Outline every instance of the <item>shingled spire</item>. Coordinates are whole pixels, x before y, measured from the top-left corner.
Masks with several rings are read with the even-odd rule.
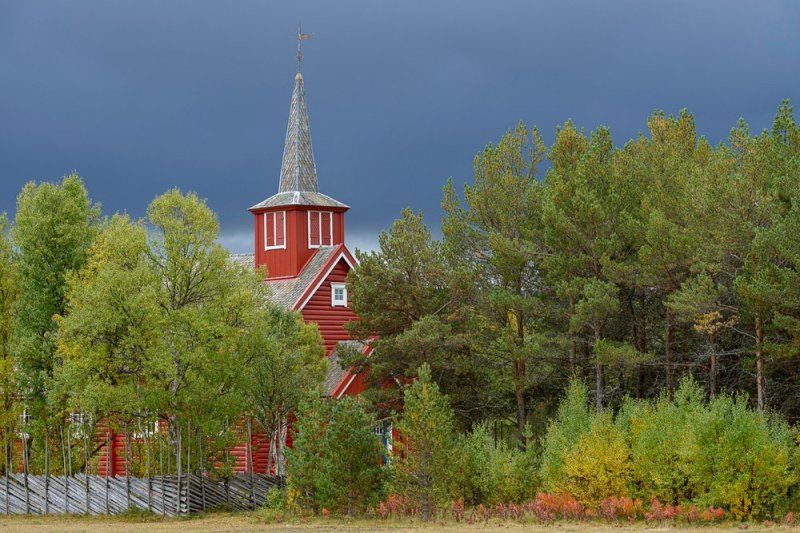
[[[319,192],[317,175],[310,134],[308,114],[305,98],[304,81],[300,69],[302,55],[300,46],[302,41],[311,37],[298,31],[298,69],[292,94],[289,118],[280,173],[279,189],[278,193],[251,207],[251,211],[296,205],[325,207],[347,209],[347,205]]]
[[[295,84],[292,94],[290,112],[284,148],[280,177],[279,193],[299,191],[306,192],[318,192],[318,182],[311,140],[303,79],[302,73],[298,72],[295,77]]]

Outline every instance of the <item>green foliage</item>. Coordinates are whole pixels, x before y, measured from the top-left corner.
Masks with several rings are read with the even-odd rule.
[[[382,474],[380,463],[380,444],[373,431],[375,421],[366,412],[362,401],[349,397],[340,400],[316,399],[304,403],[298,413],[298,420],[293,447],[288,453],[288,481],[290,489],[300,495],[300,502],[304,507],[318,511],[325,509],[350,515],[363,511],[378,500]]]
[[[532,446],[523,452],[501,440],[494,441],[489,423],[482,423],[475,427],[463,440],[459,448],[469,461],[470,487],[474,492],[474,500],[493,505],[511,502],[521,503],[534,497],[538,485],[535,470],[536,455]]]
[[[99,207],[91,203],[87,192],[77,173],[65,177],[60,184],[42,183],[38,185],[32,182],[25,185],[17,199],[17,208],[12,234],[20,283],[20,296],[14,310],[15,323],[14,350],[22,386],[31,410],[38,412],[43,405],[44,390],[56,367],[55,346],[56,317],[65,311],[65,296],[68,274],[84,267],[89,247],[96,233],[96,226],[99,216]]]
[[[568,387],[564,398],[559,405],[555,419],[550,422],[542,441],[542,453],[539,474],[544,490],[548,492],[557,492],[566,482],[565,467],[566,457],[582,436],[590,430],[591,416],[587,408],[587,389],[580,381],[573,379]]]
[[[626,497],[630,492],[631,474],[630,451],[623,432],[612,423],[612,417],[605,412],[595,416],[587,433],[582,434],[564,458],[564,481],[559,491],[571,494],[584,505],[596,506],[609,497]]]
[[[393,464],[396,490],[420,508],[424,519],[429,519],[437,509],[446,504],[457,491],[457,465],[455,461],[458,440],[454,420],[454,416],[448,400],[440,391],[437,384],[432,380],[429,366],[423,365],[418,372],[418,378],[404,390],[404,411],[396,427],[402,441],[395,446],[397,453]]]
[[[636,480],[637,495],[645,499],[656,498],[662,503],[675,504],[693,500],[698,492],[691,482],[692,465],[688,455],[688,446],[693,435],[692,427],[704,409],[704,393],[694,381],[683,380],[672,401],[664,394],[655,402],[628,402],[620,415],[626,422],[631,450],[633,476]]]
[[[19,277],[12,256],[12,248],[7,233],[7,221],[4,215],[0,214],[0,425],[4,438],[7,438],[12,429],[17,413],[17,395],[15,365],[15,361],[12,351],[12,337],[14,330],[14,311],[19,292]]]
[[[412,378],[421,364],[429,364],[442,390],[451,395],[451,400],[461,413],[480,413],[488,402],[471,385],[487,382],[484,369],[470,358],[472,331],[469,320],[457,312],[455,289],[448,283],[453,267],[447,264],[440,244],[432,239],[431,232],[425,225],[421,214],[405,209],[389,230],[379,235],[379,250],[367,253],[357,252],[359,267],[349,272],[349,299],[360,320],[345,325],[351,336],[369,343],[373,349],[367,357],[359,350],[340,349],[340,358],[344,366],[360,370],[369,369],[369,380],[376,386],[395,379]],[[389,406],[397,404],[401,391],[396,388],[373,387],[366,394],[383,416],[391,415]]]
[[[573,383],[545,437],[540,473],[545,491],[570,493],[585,505],[595,506],[608,497],[632,496],[647,501],[655,499],[668,504],[722,507],[737,519],[757,519],[777,516],[786,511],[793,488],[797,486],[797,473],[793,466],[796,444],[786,424],[777,417],[749,409],[746,399],[721,395],[706,403],[702,387],[690,379],[683,379],[672,401],[665,395],[654,401],[628,400],[614,419],[608,412],[589,414],[585,407],[585,389]]]
[[[790,470],[790,456],[794,450],[791,434],[783,421],[749,409],[745,398],[734,399],[729,397],[721,396],[712,401],[700,416],[693,421],[691,445],[688,452],[691,469],[690,482],[698,488],[697,500],[726,508],[735,519],[748,519],[774,516],[785,509],[789,487],[796,483],[796,474]]]

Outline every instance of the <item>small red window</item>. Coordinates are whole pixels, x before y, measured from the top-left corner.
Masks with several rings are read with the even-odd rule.
[[[326,246],[330,246],[332,243],[332,212],[325,212],[321,214],[322,223],[321,228],[321,241],[322,245]]]
[[[285,212],[282,211],[278,212],[273,212],[265,213],[264,229],[265,237],[265,249],[285,248]]]
[[[316,247],[320,246],[321,241],[320,230],[320,217],[321,213],[316,211],[310,211],[309,214],[309,246]]]
[[[284,232],[285,226],[285,215],[283,211],[275,213],[275,224],[277,229],[276,234],[275,241],[275,245],[280,247],[285,246],[285,236]]]

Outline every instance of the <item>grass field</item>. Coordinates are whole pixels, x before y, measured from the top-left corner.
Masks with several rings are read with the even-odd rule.
[[[267,523],[255,513],[228,514],[217,513],[212,515],[181,519],[164,519],[148,517],[0,517],[0,531],[40,532],[45,531],[70,532],[146,532],[150,533],[180,531],[207,532],[286,531],[472,531],[485,533],[543,531],[557,532],[602,531],[671,531],[676,529],[665,526],[649,526],[643,523],[618,525],[559,522],[548,526],[510,522],[466,526],[453,523],[421,523],[408,521],[398,522],[375,520],[358,520],[350,521],[338,519],[316,520],[305,522],[275,524]],[[743,529],[750,531],[789,531],[790,528],[750,524],[746,525],[731,524],[721,526],[701,528],[695,527],[686,529],[709,531],[737,531]]]

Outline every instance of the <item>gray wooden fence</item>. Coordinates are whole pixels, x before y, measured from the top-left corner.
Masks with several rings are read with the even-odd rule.
[[[145,478],[125,477],[108,477],[87,475],[59,476],[27,475],[23,473],[0,477],[0,514],[86,514],[90,515],[119,514],[134,510],[146,511],[167,516],[176,516],[219,508],[227,508],[233,510],[252,510],[264,504],[269,489],[281,486],[281,479],[259,474],[240,474],[221,480],[213,480],[197,474]]]

